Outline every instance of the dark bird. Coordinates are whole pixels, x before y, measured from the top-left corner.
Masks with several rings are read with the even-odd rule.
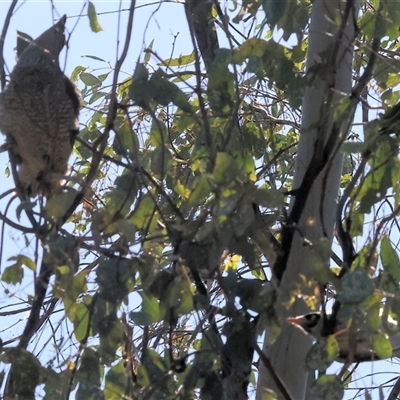
[[[348,361],[353,362],[372,361],[380,358],[374,352],[371,338],[374,331],[370,328],[366,326],[355,327],[351,324],[347,326],[339,322],[332,333],[334,335],[339,347],[339,353],[337,361],[342,362]],[[329,334],[324,334],[324,319],[321,313],[316,312],[296,317],[291,317],[287,319],[288,322],[301,329],[307,334],[311,335],[317,340],[321,337],[328,336]],[[387,337],[392,345],[392,357],[400,357],[400,333],[398,329],[398,325],[396,321],[389,316],[384,324],[387,330],[394,333]],[[383,332],[380,328],[378,331]]]
[[[62,191],[62,180],[68,172],[68,162],[79,127],[78,117],[80,104],[79,93],[72,82],[65,76],[59,65],[59,55],[65,43],[64,32],[66,20],[65,14],[57,23],[30,43],[22,53],[10,75],[10,81],[0,96],[0,131],[6,135],[6,148],[13,154],[18,166],[18,177],[25,194],[30,197],[34,197],[39,194],[46,197],[50,197]]]
[[[387,111],[387,112],[380,117],[379,121],[380,127],[379,132],[382,134],[393,134],[400,135],[400,103],[398,103]]]

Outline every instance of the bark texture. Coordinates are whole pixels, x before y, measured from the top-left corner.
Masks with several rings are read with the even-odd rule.
[[[288,220],[292,222],[283,227],[282,239],[287,237],[291,240],[282,240],[282,253],[285,257],[279,257],[279,275],[280,297],[277,304],[287,304],[294,296],[295,300],[289,309],[282,306],[280,311],[283,318],[307,313],[309,309],[305,298],[312,299],[317,303],[319,298],[319,287],[315,277],[317,265],[326,268],[329,262],[331,241],[333,237],[335,216],[342,166],[342,156],[338,148],[347,132],[343,132],[333,123],[335,110],[340,100],[351,93],[354,29],[359,5],[357,0],[315,0],[313,4],[309,33],[309,44],[307,56],[307,70],[309,77],[315,73],[316,78],[306,90],[302,107],[303,112],[302,129],[297,155],[293,187],[294,195],[291,200]],[[271,346],[268,342],[268,331],[263,350],[270,360],[272,367],[292,398],[297,400],[308,399],[307,391],[309,382],[309,373],[305,365],[305,358],[313,340],[299,330],[291,326],[284,326],[281,335]],[[284,398],[275,385],[267,369],[261,363],[258,383],[257,400],[261,400],[265,389],[272,388],[278,393],[278,399]],[[295,297],[296,290],[301,290],[304,298]],[[325,75],[318,73],[323,70],[327,71]]]

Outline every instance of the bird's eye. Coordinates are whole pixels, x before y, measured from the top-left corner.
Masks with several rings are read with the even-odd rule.
[[[318,314],[309,314],[305,316],[306,322],[308,328],[313,328],[317,325],[319,321],[321,316]]]

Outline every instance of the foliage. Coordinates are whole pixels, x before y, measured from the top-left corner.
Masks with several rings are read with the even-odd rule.
[[[24,396],[41,384],[45,399],[67,398],[74,389],[76,399],[153,399],[222,398],[227,383],[237,391],[251,389],[257,369],[253,362],[256,337],[268,327],[272,341],[283,325],[276,308],[277,288],[268,280],[278,253],[288,250],[279,246],[279,226],[284,224],[292,181],[304,89],[328,77],[323,57],[320,68],[304,74],[310,4],[304,1],[244,1],[241,11],[234,1],[235,11],[213,9],[230,46],[215,49],[215,59],[204,68],[198,51],[161,60],[151,45],[144,53],[133,74],[121,82],[118,67],[105,72],[89,71],[85,65],[76,66],[71,77],[81,91],[83,108],[80,135],[75,145],[74,178],[63,193],[46,203],[23,204],[21,209],[33,218],[33,232],[20,227],[28,243],[37,239],[38,250],[32,255],[19,254],[9,259],[0,279],[11,293],[15,285],[26,282],[27,267],[39,282],[47,265],[52,276],[45,299],[41,304],[28,350],[3,343],[1,362],[13,365],[14,394]],[[368,124],[364,135],[354,126],[342,146],[345,157],[335,253],[342,248],[341,264],[331,268],[315,259],[315,278],[326,287],[326,299],[337,295],[350,328],[363,326],[370,332],[375,355],[385,358],[391,351],[387,327],[379,325],[381,303],[387,316],[400,316],[400,264],[395,240],[399,210],[398,136],[378,136],[379,122]],[[380,108],[387,109],[398,101],[397,29],[400,24],[400,12],[394,2],[382,1],[379,10],[365,1],[358,23],[358,49],[353,68],[356,79],[361,76],[370,59],[378,22],[383,22],[379,56],[364,99],[355,101],[362,107],[381,98]],[[320,372],[312,388],[314,399],[341,398],[347,382],[342,375],[327,375],[326,370],[338,356],[339,350],[333,335],[315,343],[307,359],[307,367]],[[55,347],[42,343],[43,349],[54,351],[45,368],[42,354],[35,353],[33,344],[40,344],[41,325],[53,330]],[[266,13],[268,25],[260,24],[245,37],[236,34],[235,27]],[[93,32],[102,30],[94,5],[89,2],[88,15]],[[348,104],[336,104],[338,121],[349,111]],[[302,286],[292,293],[293,298],[302,296]],[[311,305],[322,299],[303,298]],[[38,297],[29,298],[33,310]]]

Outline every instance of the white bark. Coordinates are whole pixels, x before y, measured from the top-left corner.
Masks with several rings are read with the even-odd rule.
[[[297,232],[294,236],[286,269],[280,285],[281,303],[291,297],[293,289],[301,287],[303,294],[315,295],[318,302],[318,284],[314,281],[315,272],[312,267],[315,257],[328,266],[329,252],[323,252],[318,245],[321,238],[325,237],[328,243],[332,242],[334,227],[334,221],[342,167],[342,157],[339,152],[314,182],[297,227]],[[352,7],[336,58],[336,73],[332,75],[333,82],[322,84],[317,77],[306,91],[302,107],[303,112],[302,131],[298,149],[293,188],[299,188],[315,151],[315,143],[318,135],[325,135],[324,142],[330,133],[331,122],[326,125],[327,129],[318,129],[324,117],[323,113],[329,113],[328,121],[332,121],[334,106],[344,95],[349,95],[351,91],[354,29],[354,21],[358,13],[359,1],[355,0]],[[280,379],[285,385],[293,399],[298,400],[305,399],[307,386],[308,374],[304,364],[305,357],[311,345],[311,339],[297,329],[288,326],[283,328],[281,335],[271,347],[265,341],[264,349]],[[339,27],[347,2],[342,0],[314,0],[309,35],[309,44],[307,57],[307,69],[322,61],[327,49],[332,49],[337,40]],[[272,388],[278,392],[264,366],[260,361],[260,367],[257,396],[257,400],[261,400],[263,388]],[[282,316],[299,315],[309,311],[303,299],[297,299],[290,309],[282,308]],[[325,106],[333,90],[334,95],[332,105],[326,110]],[[311,287],[305,287],[303,276],[307,282],[315,282]],[[305,238],[312,245],[305,245]],[[291,207],[296,199],[293,195]]]

